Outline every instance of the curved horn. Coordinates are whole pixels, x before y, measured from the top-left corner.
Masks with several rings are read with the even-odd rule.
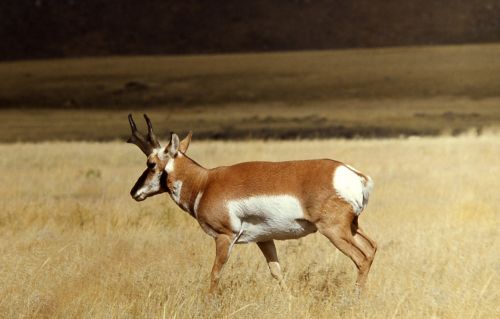
[[[148,128],[148,140],[151,145],[155,148],[159,148],[160,146],[158,139],[154,133],[153,130],[152,124],[149,118],[146,114],[143,114],[147,124]]]
[[[132,135],[127,141],[127,143],[131,143],[137,145],[143,152],[146,156],[149,156],[153,151],[153,147],[144,137],[137,129],[136,125],[131,114],[130,115],[129,113],[128,118],[130,124]]]

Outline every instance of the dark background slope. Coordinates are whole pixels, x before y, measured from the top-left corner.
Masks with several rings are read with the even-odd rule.
[[[210,53],[219,52],[270,51],[389,46],[464,43],[491,42],[500,41],[500,0],[469,0],[465,1],[447,0],[384,1],[362,0],[274,0],[233,1],[229,0],[184,0],[180,1],[164,0],[139,1],[135,0],[2,0],[0,4],[0,56],[1,60],[101,55]]]

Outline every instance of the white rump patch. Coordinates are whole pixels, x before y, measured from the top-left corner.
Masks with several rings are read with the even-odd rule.
[[[317,230],[315,225],[305,220],[302,206],[300,202],[296,197],[289,195],[279,195],[269,196],[263,195],[227,201],[227,206],[233,231],[241,234],[237,242],[253,242],[264,241],[272,239],[289,239],[302,237]]]
[[[360,173],[360,171],[359,171],[350,165],[346,164],[342,164],[351,170],[357,173]]]
[[[361,176],[356,173],[357,171],[347,166],[342,165],[342,166],[337,167],[333,175],[333,187],[339,196],[350,204],[351,204],[356,215],[360,214],[366,205],[368,200],[369,194],[373,186],[372,180],[368,177],[367,181]]]

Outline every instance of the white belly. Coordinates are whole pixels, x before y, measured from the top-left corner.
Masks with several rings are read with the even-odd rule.
[[[229,212],[232,227],[234,232],[238,233],[242,230],[238,243],[264,241],[274,239],[282,240],[287,239],[299,238],[316,231],[315,225],[304,219],[304,214],[302,206],[300,202],[296,197],[289,195],[276,195],[272,196],[257,196],[241,199],[228,201],[227,205]]]

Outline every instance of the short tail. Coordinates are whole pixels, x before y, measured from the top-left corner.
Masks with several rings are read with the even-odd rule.
[[[352,205],[355,214],[360,215],[361,213],[367,206],[370,194],[374,186],[374,183],[371,177],[360,172],[348,165],[344,164],[336,168],[334,175],[334,181],[333,186],[339,196]]]
[[[362,191],[363,193],[363,210],[365,209],[368,203],[369,197],[373,189],[374,185],[373,179],[370,176],[362,174],[364,175],[360,176],[362,177],[362,181],[363,187]]]

